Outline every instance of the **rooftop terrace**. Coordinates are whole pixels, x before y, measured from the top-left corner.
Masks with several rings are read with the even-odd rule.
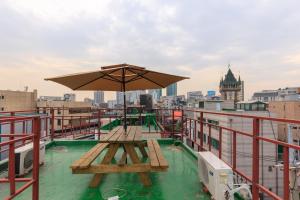
[[[40,199],[47,200],[76,200],[87,200],[106,199],[111,196],[118,196],[125,200],[136,200],[140,199],[159,200],[159,199],[170,200],[210,199],[210,196],[202,191],[201,183],[199,182],[196,159],[190,151],[182,144],[175,146],[173,140],[159,140],[163,152],[170,166],[167,172],[161,173],[151,173],[150,177],[153,184],[149,187],[144,187],[140,184],[138,175],[129,173],[121,174],[110,174],[105,176],[105,179],[98,188],[89,188],[89,183],[93,175],[73,175],[69,167],[73,161],[77,159],[97,143],[94,141],[59,141],[48,144],[46,152],[45,164],[40,167]],[[9,195],[9,184],[0,184],[0,200]],[[14,199],[31,199],[31,189],[27,189]],[[122,156],[119,151],[116,156],[116,160]],[[31,177],[30,173],[27,177]]]
[[[9,158],[10,179],[3,179],[8,175],[3,172],[0,176],[0,199],[10,195],[16,199],[54,199],[106,199],[110,196],[118,195],[125,199],[210,199],[208,195],[202,191],[202,186],[199,180],[196,159],[193,152],[202,151],[211,151],[231,167],[235,176],[235,182],[251,184],[253,199],[257,199],[261,196],[277,199],[289,199],[290,193],[290,153],[292,149],[300,151],[300,146],[276,140],[273,128],[278,124],[300,125],[300,120],[274,118],[268,115],[251,115],[240,112],[213,112],[202,110],[187,110],[157,109],[153,110],[152,120],[146,120],[142,114],[136,114],[133,119],[129,117],[127,123],[142,126],[144,138],[163,138],[160,142],[163,153],[169,164],[168,172],[151,173],[152,187],[143,187],[140,183],[136,174],[114,174],[106,175],[104,180],[98,188],[92,189],[88,187],[92,175],[72,174],[70,167],[71,163],[90,149],[107,131],[120,124],[113,121],[117,119],[122,123],[122,111],[105,109],[93,110],[87,114],[78,113],[65,115],[54,109],[69,109],[67,108],[42,108],[36,111],[24,112],[0,113],[0,144],[1,160]],[[46,151],[46,160],[44,165],[40,167],[34,162],[33,173],[28,174],[24,179],[14,178],[14,158],[14,148],[32,140],[36,147],[40,139],[50,142]],[[176,139],[182,142],[179,146],[173,145]],[[34,148],[34,158],[39,157],[36,148]],[[280,168],[273,167],[280,164]],[[14,191],[14,182],[17,186]],[[121,156],[118,152],[116,158]],[[102,130],[105,125],[107,130]],[[270,191],[269,187],[275,188]]]

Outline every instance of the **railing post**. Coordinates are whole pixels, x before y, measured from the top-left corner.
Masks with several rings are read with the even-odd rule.
[[[191,134],[191,118],[189,118],[189,133],[188,138],[191,139],[192,139]]]
[[[10,143],[9,146],[9,160],[8,175],[10,186],[10,195],[14,195],[16,190],[15,179],[15,145],[14,143]],[[14,119],[13,119],[10,124],[10,134],[13,136],[9,137],[9,140],[13,140],[14,139],[15,127],[15,123]],[[12,111],[11,116],[14,116],[14,114]]]
[[[101,109],[99,109],[98,112],[98,140],[100,140],[101,128]]]
[[[200,112],[200,151],[204,150],[203,149],[203,112]]]
[[[44,137],[48,137],[48,118],[47,115],[44,119],[45,126],[46,136]]]
[[[284,166],[283,173],[284,174],[283,181],[284,193],[283,191],[284,198],[282,199],[290,199],[290,195],[289,182],[289,147],[284,146],[283,149],[283,162]]]
[[[33,167],[32,176],[33,180],[32,191],[32,199],[34,200],[38,200],[39,198],[39,157],[40,145],[40,141],[41,121],[39,117],[36,117],[35,116],[33,125],[34,127],[33,136],[34,134],[33,141]]]
[[[236,131],[233,131],[233,139],[232,154],[233,155],[232,162],[233,170],[236,170],[236,148],[237,150],[236,141]]]
[[[174,123],[175,119],[174,114],[174,109],[172,109],[172,136],[174,139]]]
[[[222,156],[222,127],[219,127],[219,157],[221,160]]]
[[[208,124],[209,132],[208,142],[209,146],[209,151],[211,151],[211,140],[212,142],[211,135],[211,126],[212,125]]]
[[[183,141],[184,127],[183,122],[184,124],[184,116],[183,118],[184,114],[184,110],[182,108],[181,115],[181,141]]]
[[[53,141],[54,137],[55,132],[54,134],[54,129],[55,117],[54,110],[52,107],[50,110],[51,120],[50,118],[51,122],[51,141]]]
[[[63,104],[62,109],[61,123],[61,128],[62,134],[60,134],[64,137],[66,137],[64,129],[64,113],[65,109]]]
[[[259,141],[257,137],[259,136],[259,128],[260,122],[258,118],[254,118],[253,121],[253,141],[252,148],[253,146],[252,165],[252,193],[253,199],[259,199],[259,187],[256,185],[259,184]]]
[[[82,118],[83,117],[79,116],[79,128],[80,126],[79,131],[80,136],[81,135],[82,127]]]

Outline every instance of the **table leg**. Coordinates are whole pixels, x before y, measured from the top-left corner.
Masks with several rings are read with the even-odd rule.
[[[137,145],[143,157],[146,158],[148,157],[148,155],[145,149],[145,145],[142,143],[137,143]]]
[[[108,148],[108,150],[101,163],[102,164],[107,164],[111,163],[111,162],[115,155],[119,147],[119,144],[110,144]],[[99,184],[104,174],[95,174],[89,186],[92,187],[97,187]]]
[[[132,144],[124,144],[124,146],[126,150],[126,151],[129,155],[133,163],[136,164],[141,163],[141,162],[134,148],[134,145]],[[141,181],[142,182],[144,186],[149,186],[151,185],[151,181],[149,177],[149,174],[144,172],[138,173],[139,176]]]

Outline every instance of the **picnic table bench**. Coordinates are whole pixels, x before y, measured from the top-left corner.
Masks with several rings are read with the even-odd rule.
[[[159,145],[157,141],[153,139],[146,141],[142,139],[142,132],[140,126],[128,126],[126,134],[122,126],[118,126],[102,138],[97,145],[84,154],[81,158],[77,160],[70,166],[73,174],[95,174],[90,184],[90,187],[97,187],[101,181],[104,174],[111,173],[138,173],[138,174],[143,185],[147,186],[151,185],[151,181],[149,177],[149,172],[157,172],[166,171],[168,167],[168,163],[164,157]],[[95,160],[107,147],[108,149],[102,161],[98,164],[93,163]],[[118,162],[112,163],[116,153],[120,147],[123,151],[122,155]],[[138,148],[144,158],[148,158],[146,162],[143,162],[139,157],[135,147]],[[127,157],[129,156],[131,163],[128,163]],[[149,147],[147,152],[145,147]]]

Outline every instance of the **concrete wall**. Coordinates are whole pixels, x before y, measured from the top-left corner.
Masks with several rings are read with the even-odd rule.
[[[275,116],[279,118],[290,119],[300,120],[300,101],[274,101],[269,103],[269,110],[270,112],[275,114]],[[278,126],[278,135],[279,139],[283,141],[287,141],[287,124],[285,123],[279,123]],[[297,129],[293,129],[292,131],[294,140],[300,140],[300,132],[299,128]]]
[[[3,111],[17,111],[32,110],[36,109],[37,95],[37,90],[35,90],[32,92],[16,91],[4,90],[0,90],[0,112]]]

